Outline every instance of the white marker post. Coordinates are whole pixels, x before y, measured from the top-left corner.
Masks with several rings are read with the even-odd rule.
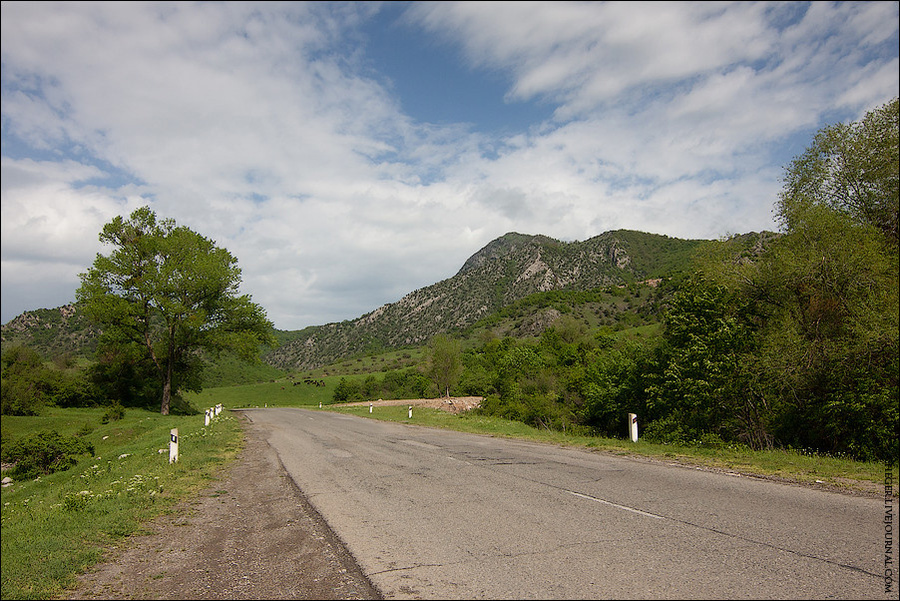
[[[630,434],[632,442],[637,442],[638,438],[638,430],[637,415],[629,412],[629,420]]]
[[[169,464],[177,462],[178,458],[178,429],[176,428],[170,430],[169,457]]]
[[[373,413],[373,405],[370,401],[369,408],[369,412],[370,414]]]
[[[408,411],[408,418],[411,419],[412,417],[412,406],[409,406]]]
[[[207,409],[205,412],[205,426],[209,426],[210,422],[210,409]]]

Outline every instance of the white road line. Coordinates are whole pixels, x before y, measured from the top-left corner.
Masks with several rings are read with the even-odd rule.
[[[649,517],[656,519],[665,519],[664,517],[632,508],[614,503],[608,501],[572,491],[566,491],[573,495],[607,505],[628,511]]]

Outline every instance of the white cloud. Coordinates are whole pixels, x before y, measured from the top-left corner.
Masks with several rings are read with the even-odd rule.
[[[895,2],[847,3],[428,3],[412,4],[403,22],[461,51],[473,73],[490,73],[510,83],[499,103],[545,102],[556,108],[552,119],[501,136],[479,127],[477,105],[468,123],[437,125],[417,122],[400,110],[404,100],[379,83],[378,64],[370,63],[361,26],[382,8],[378,3],[4,3],[2,4],[3,95],[3,322],[26,309],[67,303],[98,248],[97,235],[104,222],[144,204],[228,248],[239,260],[246,292],[266,308],[277,327],[291,329],[359,316],[414,289],[450,276],[480,247],[508,230],[581,240],[611,229],[630,228],[684,237],[705,237],[774,227],[771,217],[784,150],[781,144],[835,119],[855,118],[898,94]]]
[[[114,197],[109,191],[83,184],[101,174],[97,168],[69,161],[55,162],[18,161],[2,158],[2,204],[0,208],[0,231],[2,235],[2,303],[22,310],[57,306],[72,302],[79,283],[78,274],[85,271],[97,253],[103,250],[98,237],[103,225],[117,215],[138,208],[140,199],[137,195]]]

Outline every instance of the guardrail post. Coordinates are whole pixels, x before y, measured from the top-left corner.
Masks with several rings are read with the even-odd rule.
[[[169,464],[177,462],[178,458],[178,429],[176,428],[170,430],[169,457]]]

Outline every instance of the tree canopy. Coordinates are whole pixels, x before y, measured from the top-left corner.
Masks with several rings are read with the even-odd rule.
[[[181,389],[199,390],[199,373],[202,368],[201,354],[232,350],[247,360],[256,357],[261,344],[273,342],[272,327],[262,308],[251,301],[250,296],[240,294],[241,273],[235,257],[212,241],[169,219],[159,219],[148,206],[133,211],[129,219],[117,216],[101,230],[100,241],[113,247],[109,255],[98,254],[91,268],[82,274],[77,296],[86,313],[103,330],[98,354],[118,358],[137,355],[152,362],[161,385],[161,413],[168,414],[173,393]]]
[[[900,117],[898,97],[892,101],[868,113],[858,122],[828,126],[819,131],[810,146],[787,167],[782,191],[776,208],[778,216],[786,230],[793,231],[802,228],[802,220],[810,206],[826,207],[845,215],[857,223],[870,225],[878,229],[896,246],[898,241],[898,126]]]
[[[438,334],[431,340],[430,351],[429,374],[440,394],[450,397],[450,390],[458,381],[463,369],[461,358],[461,350],[459,341],[452,338],[445,334]]]

